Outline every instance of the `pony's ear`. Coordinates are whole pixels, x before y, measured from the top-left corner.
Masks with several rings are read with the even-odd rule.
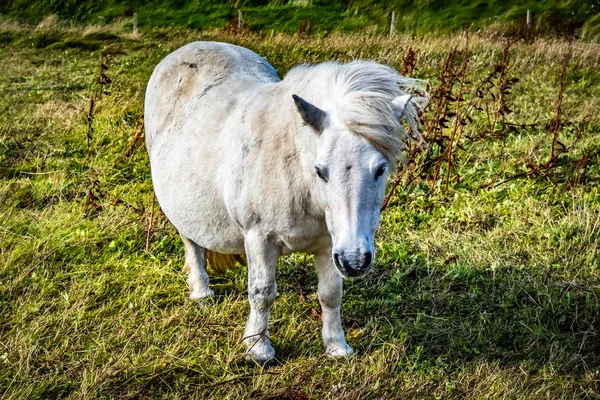
[[[398,119],[403,117],[404,116],[404,112],[406,107],[412,98],[412,95],[408,94],[404,95],[403,95],[396,97],[392,102],[393,107],[394,105],[394,111]]]
[[[294,94],[292,96],[295,102],[297,108],[302,118],[306,124],[312,127],[319,133],[324,129],[327,117],[327,113],[319,108],[311,104],[305,100],[298,96]]]

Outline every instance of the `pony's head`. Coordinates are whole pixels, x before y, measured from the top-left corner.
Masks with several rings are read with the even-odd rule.
[[[395,169],[397,160],[402,158],[406,139],[421,141],[417,113],[426,103],[427,97],[412,98],[411,93],[415,87],[422,88],[422,82],[400,76],[392,69],[373,62],[358,61],[343,65],[330,63],[315,67],[314,76],[318,76],[320,67],[327,72],[323,92],[318,94],[309,93],[314,100],[310,102],[296,95],[292,96],[306,127],[312,131],[314,155],[313,167],[319,201],[325,213],[326,223],[332,239],[332,257],[337,268],[344,277],[362,276],[369,271],[375,256],[374,236],[380,219],[380,211],[384,198],[388,174]],[[402,117],[407,119],[412,131],[412,137],[406,134],[401,124]]]

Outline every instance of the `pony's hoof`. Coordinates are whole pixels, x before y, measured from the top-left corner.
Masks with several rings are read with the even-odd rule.
[[[354,350],[348,345],[346,343],[342,343],[342,344],[331,345],[327,347],[326,352],[326,354],[330,357],[343,357],[350,356],[354,354]]]
[[[261,365],[266,365],[275,358],[275,351],[271,345],[266,343],[258,343],[248,349],[245,356],[247,361],[253,362],[257,363]]]
[[[194,300],[195,301],[200,301],[207,300],[213,297],[214,297],[214,291],[211,289],[206,290],[194,289],[190,294],[190,299]]]

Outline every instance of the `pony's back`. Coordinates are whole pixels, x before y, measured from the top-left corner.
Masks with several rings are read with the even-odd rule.
[[[225,43],[211,42],[193,42],[170,54],[157,65],[148,84],[145,103],[145,122],[147,147],[151,149],[155,136],[185,120],[185,114],[209,102],[213,109],[231,107],[231,103],[224,101],[229,93],[233,98],[240,87],[247,87],[249,83],[261,83],[276,82],[280,79],[273,67],[263,58],[245,48]]]

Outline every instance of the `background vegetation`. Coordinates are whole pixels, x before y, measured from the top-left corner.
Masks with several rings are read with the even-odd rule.
[[[451,32],[469,28],[504,32],[525,21],[527,9],[532,11],[535,29],[546,34],[561,34],[565,29],[576,30],[584,36],[597,38],[600,34],[600,0],[550,0],[542,2],[531,0],[501,0],[485,1],[481,0],[455,1],[431,0],[424,1],[404,0],[354,0],[350,1],[332,0],[201,0],[145,0],[102,0],[98,1],[58,0],[5,0],[0,5],[0,14],[36,24],[48,15],[57,14],[60,19],[94,24],[112,22],[123,17],[130,17],[138,11],[141,26],[148,28],[155,27],[178,26],[196,29],[221,28],[237,23],[237,10],[243,10],[243,19],[247,28],[257,31],[294,33],[302,22],[316,32],[330,32],[334,31],[355,32],[368,28],[380,32],[388,32],[392,10],[396,13],[398,20],[397,27],[399,31],[412,33]]]
[[[0,333],[0,391],[2,398],[259,398],[266,399],[457,398],[597,398],[600,394],[600,260],[597,240],[600,229],[599,168],[600,140],[600,45],[591,42],[532,38],[506,40],[485,34],[429,36],[361,34],[295,35],[215,30],[201,32],[180,28],[142,29],[138,37],[130,33],[130,22],[77,29],[49,18],[40,29],[4,21],[0,27]],[[429,145],[424,151],[411,150],[411,164],[398,175],[378,232],[378,262],[366,279],[346,281],[342,313],[348,340],[358,354],[338,361],[323,357],[315,276],[310,257],[298,255],[281,259],[278,272],[279,295],[272,315],[271,336],[279,357],[274,367],[262,368],[244,363],[241,339],[248,308],[244,268],[211,278],[217,298],[204,308],[189,300],[183,270],[183,247],[174,230],[154,203],[142,127],[144,89],[153,68],[165,55],[187,42],[198,39],[227,41],[244,45],[267,57],[282,75],[296,63],[370,58],[430,81],[433,100],[423,118]]]

